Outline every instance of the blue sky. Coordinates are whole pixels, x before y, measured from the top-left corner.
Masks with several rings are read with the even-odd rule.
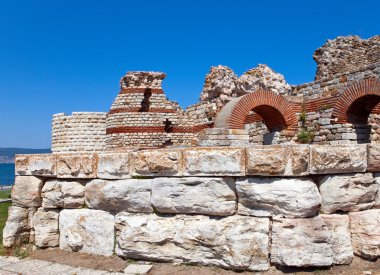
[[[126,71],[141,70],[165,71],[168,75],[164,82],[164,88],[169,99],[179,102],[183,107],[196,103],[200,94],[205,76],[211,66],[222,64],[230,67],[239,75],[260,63],[267,64],[276,71],[282,73],[290,84],[296,84],[313,81],[316,65],[312,58],[312,53],[326,41],[340,35],[356,34],[366,39],[380,33],[380,22],[379,17],[380,1],[308,1],[190,0],[135,1],[121,0],[44,0],[25,1],[17,0],[0,0],[0,147],[50,148],[51,117],[53,113],[80,111],[107,111],[118,91],[120,78]]]

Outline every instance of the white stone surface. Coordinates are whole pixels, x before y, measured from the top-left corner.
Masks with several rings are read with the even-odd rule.
[[[365,173],[363,174],[359,173],[357,174],[330,175],[322,178],[319,189],[322,197],[321,210],[324,213],[333,213],[339,211],[347,212],[364,210],[372,208],[375,204],[375,200],[378,189],[378,186],[371,173]]]
[[[80,209],[65,209],[60,212],[59,222],[60,236],[60,249],[106,256],[110,256],[113,254],[114,246],[114,216],[109,213],[100,210]]]
[[[184,150],[185,171],[184,174],[186,176],[241,176],[245,175],[245,153],[243,148],[236,148],[216,147],[210,148],[204,147],[206,148],[200,148],[188,149]]]
[[[318,145],[310,145],[310,173],[313,174],[354,173],[357,172],[365,172],[367,167],[367,146],[363,144],[356,145],[332,145],[328,146]]]
[[[84,203],[85,187],[83,181],[54,180],[48,180],[42,189],[42,206],[45,208],[79,208],[83,207]]]
[[[129,258],[196,264],[212,265],[230,269],[243,270],[268,270],[269,219],[238,216],[237,215],[223,218],[213,218],[198,215],[192,216],[179,215],[173,216],[158,216],[154,214],[147,215],[126,213],[116,214],[115,223],[117,238],[116,254]]]
[[[49,210],[40,208],[33,216],[33,226],[35,237],[35,243],[38,247],[42,248],[51,247],[55,247],[59,245],[59,234],[58,223],[59,211],[55,210]]]
[[[41,190],[43,185],[43,181],[39,178],[32,176],[15,176],[15,183],[12,189],[12,194],[11,192],[12,200],[12,204],[23,207],[37,207],[41,206],[42,202],[41,195]]]
[[[104,180],[96,179],[87,184],[85,190],[85,197],[86,203],[89,208],[104,210],[114,212],[126,211],[133,212],[139,212],[150,213],[154,211],[151,205],[151,191],[153,179],[141,179],[109,180]]]
[[[237,194],[239,199],[238,208],[238,214],[245,215],[249,215],[261,217],[279,216],[290,217],[308,217],[313,216],[318,212],[321,201],[321,197],[316,184],[307,178],[289,178],[255,177],[241,178],[237,180],[236,185]]]
[[[23,208],[15,206],[10,206],[8,209],[8,216],[6,224],[3,230],[3,244],[6,248],[29,240],[29,231],[28,216],[29,212],[28,208]]]
[[[151,201],[153,206],[158,212],[163,213],[198,214],[215,215],[227,216],[236,213],[236,207],[235,182],[233,178],[202,178],[187,177],[183,178],[155,178],[152,187],[152,196]]]
[[[150,265],[145,265],[135,264],[131,264],[127,266],[124,271],[124,274],[130,275],[134,275],[139,274],[144,275],[148,273],[152,268],[154,266]]]
[[[380,209],[365,210],[367,211],[353,212],[349,213],[350,225],[351,239],[355,254],[367,259],[375,259],[380,257]]]
[[[102,179],[122,179],[131,178],[130,171],[131,167],[130,158],[130,152],[129,151],[121,153],[104,153],[98,155],[98,177]]]
[[[146,151],[133,152],[133,160],[132,164],[134,176],[182,176],[183,170],[183,161],[182,150],[146,150]]]
[[[15,174],[18,175],[25,175],[23,176],[29,175],[49,177],[55,177],[57,173],[56,168],[57,168],[56,163],[57,160],[55,155],[49,154],[31,154],[29,155],[16,155],[15,160]]]

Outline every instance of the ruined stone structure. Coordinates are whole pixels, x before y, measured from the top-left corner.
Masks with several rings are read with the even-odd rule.
[[[356,37],[336,38],[317,50],[314,56],[319,65],[315,82],[294,86],[287,84],[283,76],[262,64],[239,77],[230,69],[223,66],[213,67],[206,79],[200,102],[184,110],[166,98],[161,87],[165,74],[150,72],[131,72],[122,78],[119,92],[108,113],[74,113],[70,116],[59,114],[53,117],[52,155],[17,155],[16,160],[16,178],[12,193],[12,205],[3,235],[4,246],[10,247],[22,242],[31,242],[41,249],[55,247],[66,250],[109,256],[115,253],[122,258],[218,266],[235,270],[265,271],[271,265],[280,266],[313,267],[350,264],[354,255],[370,260],[380,258],[380,79],[379,40],[378,36],[364,41]]]

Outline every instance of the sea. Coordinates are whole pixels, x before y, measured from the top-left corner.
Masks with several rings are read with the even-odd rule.
[[[7,185],[5,186],[13,185],[14,181],[15,167],[14,163],[0,163],[0,185]]]

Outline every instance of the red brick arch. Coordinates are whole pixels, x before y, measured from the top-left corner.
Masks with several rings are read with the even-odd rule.
[[[291,103],[282,96],[276,94],[269,90],[259,89],[255,91],[229,102],[221,111],[216,118],[215,127],[233,129],[240,129],[244,128],[244,120],[251,110],[257,111],[264,119],[267,125],[274,125],[280,123],[284,124],[285,127],[296,126],[298,121]]]
[[[368,98],[367,99],[366,105],[375,105],[370,107],[373,108],[380,102],[380,79],[369,78],[361,81],[351,86],[342,93],[337,101],[334,106],[332,117],[337,118],[337,122],[340,123],[349,122],[349,114],[354,106],[359,102],[357,101]],[[359,112],[361,110],[356,110]]]

